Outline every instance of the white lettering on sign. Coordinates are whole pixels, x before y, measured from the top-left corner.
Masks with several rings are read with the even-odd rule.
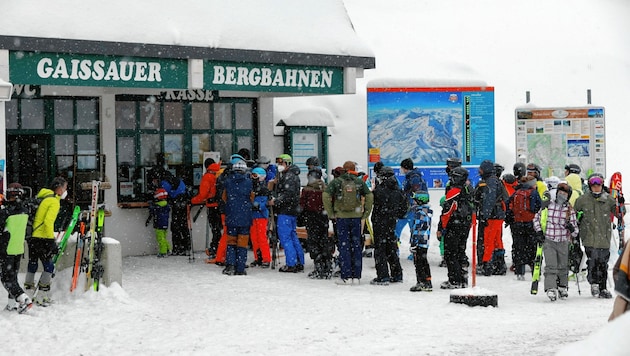
[[[213,101],[214,97],[211,90],[195,89],[194,90],[178,91],[168,91],[164,93],[164,100],[193,101]]]
[[[213,66],[214,72],[212,84],[223,85],[250,86],[296,87],[327,88],[331,88],[334,72],[329,70],[280,69],[262,68],[253,68],[229,66],[218,66]]]
[[[50,78],[55,79],[89,80],[100,81],[125,81],[148,82],[161,82],[161,64],[156,62],[106,61],[103,60],[73,59],[68,64],[64,58],[55,59],[51,58],[42,58],[37,65],[37,75],[41,78],[46,79]]]

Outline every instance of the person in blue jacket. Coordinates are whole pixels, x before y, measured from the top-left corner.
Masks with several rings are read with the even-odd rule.
[[[188,227],[188,207],[190,200],[185,184],[182,179],[176,177],[169,171],[166,170],[161,181],[161,186],[168,194],[168,200],[172,208],[171,230],[172,234],[173,250],[173,255],[185,256],[189,256],[191,252],[191,238],[190,231]]]
[[[155,230],[155,236],[159,251],[157,257],[159,258],[166,257],[171,249],[171,247],[167,239],[170,213],[170,207],[167,202],[168,194],[164,188],[157,188],[154,194],[154,201],[151,201],[149,206],[150,218],[146,223],[147,227],[150,220],[153,219],[153,227]]]
[[[253,183],[247,171],[247,165],[245,161],[240,159],[234,159],[232,164],[232,168],[224,182],[224,188],[222,194],[222,199],[225,203],[225,220],[227,235],[227,241],[226,266],[222,273],[228,275],[246,275],[245,271],[250,230],[252,225],[253,217],[252,211],[255,195],[253,191]]]

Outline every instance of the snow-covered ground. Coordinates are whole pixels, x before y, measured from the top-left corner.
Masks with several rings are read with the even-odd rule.
[[[439,284],[446,279],[446,269],[437,267],[440,259],[437,241],[433,238],[429,256],[433,277],[434,291],[414,293],[408,291],[415,282],[414,266],[407,258],[408,243],[401,244],[404,283],[373,287],[369,282],[375,275],[373,258],[364,258],[363,278],[360,285],[348,287],[335,285],[334,280],[310,280],[307,275],[314,265],[307,257],[306,273],[286,274],[270,269],[249,268],[247,276],[224,276],[218,266],[205,264],[203,253],[199,252],[195,263],[189,263],[187,256],[159,259],[154,256],[124,258],[122,287],[116,284],[96,292],[68,292],[71,278],[69,269],[61,271],[53,280],[53,297],[57,303],[47,308],[34,306],[27,314],[0,311],[1,354],[99,355],[240,354],[268,355],[277,354],[334,355],[338,354],[489,355],[551,355],[607,326],[607,320],[613,301],[590,297],[588,283],[580,282],[581,296],[574,281],[570,285],[569,298],[551,303],[544,294],[529,295],[530,281],[517,281],[512,273],[506,276],[478,277],[476,287],[497,294],[499,307],[470,307],[449,302],[450,291],[439,290]],[[605,335],[601,333],[598,352],[611,355],[605,348],[612,347],[610,330]],[[581,354],[593,342],[577,347],[571,355]],[[617,320],[618,325],[630,325],[630,315]],[[506,229],[505,244],[509,251],[511,237]],[[407,229],[402,241],[409,239]]]

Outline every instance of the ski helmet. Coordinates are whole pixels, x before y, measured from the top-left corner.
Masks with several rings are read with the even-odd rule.
[[[543,181],[547,184],[548,189],[553,189],[557,188],[558,184],[560,183],[560,179],[556,176],[552,176],[547,178]]]
[[[286,162],[288,166],[289,165],[292,163],[292,159],[290,155],[286,154],[282,154],[278,156],[277,159],[279,159],[283,162]]]
[[[254,178],[254,174],[259,180],[262,176],[263,180],[266,176],[266,172],[263,168],[259,167],[257,167],[253,169],[251,173],[252,173],[252,177]]]
[[[516,178],[513,174],[507,173],[504,175],[503,176],[503,181],[509,184],[511,184],[515,183],[517,179]]]
[[[168,196],[168,195],[167,191],[163,188],[157,188],[154,194],[154,198],[157,200],[163,200],[167,198]]]
[[[386,166],[382,166],[379,171],[378,176],[381,177],[387,177],[394,176],[394,172],[392,167]]]
[[[523,176],[526,175],[526,168],[525,164],[521,162],[518,162],[514,164],[513,168],[513,172],[514,176],[518,179]]]
[[[415,201],[421,204],[426,204],[429,202],[430,198],[430,197],[427,191],[419,191],[415,193],[414,192],[413,198]]]
[[[538,165],[533,163],[529,163],[526,168],[527,169],[527,173],[533,173],[537,174],[535,176],[537,179],[541,177],[541,169]]]
[[[589,187],[593,185],[604,185],[604,178],[602,174],[598,173],[592,173],[588,178],[588,183]]]
[[[569,171],[570,173],[579,174],[581,173],[581,168],[576,164],[569,164],[564,166],[565,170]]]
[[[567,193],[569,198],[571,197],[573,188],[570,186],[565,182],[560,182],[559,184],[558,182],[557,189],[559,191],[563,191]]]
[[[19,183],[12,183],[8,185],[6,192],[7,199],[15,198],[16,199],[21,199],[24,194],[24,190],[21,184]]]
[[[450,174],[451,170],[456,167],[460,167],[462,163],[462,160],[459,158],[447,158],[446,163],[446,167],[445,172],[446,170],[447,175]]]
[[[312,156],[307,159],[305,164],[308,166],[320,166],[319,158],[315,156]]]
[[[502,174],[505,168],[501,164],[497,163],[494,163],[495,173],[498,179]]]
[[[465,184],[469,174],[467,169],[463,167],[459,166],[461,167],[456,167],[451,170],[451,172],[450,176],[452,181],[454,185],[460,185],[460,186]]]

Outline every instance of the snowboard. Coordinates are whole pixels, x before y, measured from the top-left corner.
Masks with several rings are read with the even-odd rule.
[[[618,252],[621,255],[625,241],[625,225],[624,221],[625,207],[619,200],[623,197],[622,188],[622,176],[620,172],[616,172],[611,176],[609,185],[611,192],[611,194],[616,203],[616,210],[615,215],[612,219],[617,218],[617,228],[619,237]]]
[[[535,296],[538,292],[538,285],[540,280],[541,268],[543,257],[543,244],[538,243],[537,246],[536,253],[534,261],[534,267],[532,277],[532,281],[530,293]]]

